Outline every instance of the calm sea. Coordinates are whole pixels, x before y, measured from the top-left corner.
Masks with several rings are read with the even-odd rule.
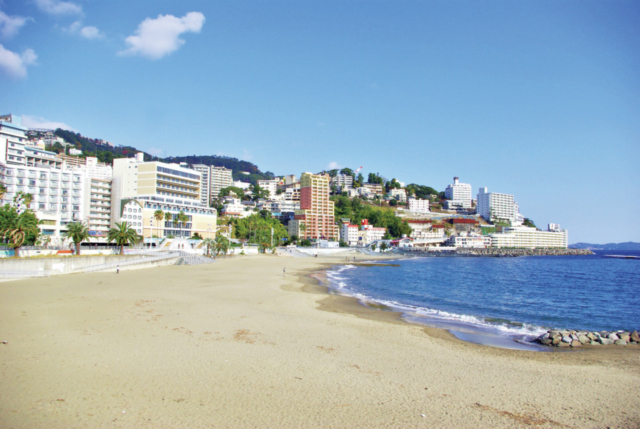
[[[425,257],[393,261],[400,266],[339,266],[326,272],[330,287],[337,292],[357,297],[366,303],[382,304],[402,313],[410,321],[447,329],[463,340],[509,347],[513,342],[526,343],[549,328],[562,328],[592,330],[640,329],[640,260],[606,258],[610,254],[640,256],[640,252],[599,251],[594,256],[558,256],[503,258],[479,257]]]

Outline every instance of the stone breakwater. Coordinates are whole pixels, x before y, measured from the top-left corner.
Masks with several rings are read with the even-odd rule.
[[[602,345],[614,345],[625,346],[628,344],[636,344],[640,343],[640,334],[637,330],[632,332],[626,331],[605,331],[597,332],[566,330],[550,330],[538,337],[536,341],[543,345],[559,347],[580,347],[584,345],[591,345],[595,346]]]
[[[564,249],[560,248],[540,249],[515,249],[493,248],[469,249],[459,248],[455,253],[462,256],[482,256],[505,257],[534,256],[565,256],[588,255],[593,255],[594,253],[588,249]]]

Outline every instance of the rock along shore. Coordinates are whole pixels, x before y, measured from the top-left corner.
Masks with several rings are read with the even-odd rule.
[[[557,248],[525,249],[484,248],[475,249],[461,248],[455,251],[455,255],[466,256],[480,256],[503,257],[534,256],[566,256],[589,255],[595,254],[590,249],[567,249]]]
[[[628,344],[636,344],[640,343],[640,334],[637,330],[632,332],[626,331],[603,331],[597,332],[566,330],[549,330],[535,340],[542,345],[560,347],[580,347],[584,345],[614,345],[625,346]]]

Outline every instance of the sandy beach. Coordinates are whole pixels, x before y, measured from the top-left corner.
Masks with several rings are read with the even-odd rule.
[[[297,258],[270,256],[238,257],[198,266],[173,266],[108,273],[76,274],[0,283],[0,342],[0,404],[0,428],[209,428],[340,428],[347,427],[494,428],[511,427],[628,428],[640,426],[640,346],[595,348],[566,352],[540,353],[500,349],[461,342],[445,331],[404,323],[396,313],[364,307],[353,299],[327,294],[308,273],[344,261],[343,257]]]

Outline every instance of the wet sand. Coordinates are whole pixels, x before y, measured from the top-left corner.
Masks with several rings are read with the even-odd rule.
[[[173,266],[108,273],[78,274],[0,283],[0,342],[0,391],[0,427],[56,428],[95,427],[157,428],[212,427],[367,427],[588,427],[636,427],[640,426],[640,350],[638,346],[595,348],[566,352],[541,353],[500,349],[462,342],[446,331],[407,324],[396,313],[364,307],[352,298],[329,295],[308,273],[344,261],[341,257],[297,258],[270,256],[237,257],[201,266]]]

